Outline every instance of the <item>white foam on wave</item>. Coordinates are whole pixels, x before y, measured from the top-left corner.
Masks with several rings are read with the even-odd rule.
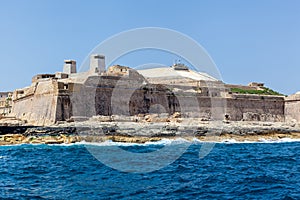
[[[0,159],[7,159],[9,157],[7,156],[0,156]]]
[[[183,138],[169,139],[165,138],[158,141],[153,141],[142,143],[134,143],[118,142],[114,142],[110,140],[109,140],[102,142],[88,142],[84,141],[68,144],[65,143],[61,144],[20,144],[6,145],[2,147],[11,147],[22,146],[26,147],[31,146],[40,146],[44,145],[51,146],[67,146],[65,147],[72,146],[83,146],[87,145],[94,146],[139,146],[160,145],[173,145],[186,143],[195,144],[215,143],[228,144],[237,144],[258,143],[285,143],[296,142],[300,142],[300,139],[285,138],[277,139],[278,140],[272,139],[268,139],[262,138],[258,141],[238,141],[234,139],[228,139],[220,141],[205,141],[194,138],[191,140],[187,140]]]
[[[141,146],[158,145],[172,145],[186,143],[190,143],[190,141],[186,140],[183,138],[178,138],[174,139],[164,139],[157,141],[153,141],[142,143],[134,143],[118,142],[114,142],[110,140],[109,140],[102,142],[88,142],[84,141],[76,143],[74,144],[77,145],[84,145],[101,146]]]
[[[230,144],[239,143],[256,143],[252,141],[243,141],[243,142],[235,140],[236,139],[228,139],[220,141],[206,140],[200,140],[196,138],[195,138],[191,141],[195,144],[199,144],[212,143],[216,144],[219,143],[226,143]]]
[[[135,144],[136,143],[132,143],[118,142],[114,142],[110,140],[106,140],[108,141],[100,142],[89,142],[83,141],[75,143],[75,145],[84,145],[99,146],[131,146]],[[135,145],[139,145],[141,144],[137,144]]]
[[[300,139],[287,138],[283,138],[276,140],[271,139],[267,139],[261,138],[263,139],[260,139],[259,143],[285,143],[296,142],[300,142]]]
[[[165,139],[163,139],[159,141],[149,142],[147,142],[143,145],[171,145],[178,144],[187,143],[191,143],[191,142],[183,138],[169,139],[163,138]]]
[[[262,138],[258,140],[260,141],[251,141],[247,140],[243,141],[238,141],[234,139],[227,139],[220,141],[203,141],[196,138],[195,139],[194,137],[193,142],[197,144],[198,142],[199,144],[206,143],[212,143],[229,144],[241,144],[264,143],[281,143],[296,142],[300,142],[300,139],[285,138],[277,139],[278,140],[272,139],[268,139]]]
[[[296,142],[300,142],[300,139],[285,138],[277,139],[268,139],[263,138],[259,139],[259,141],[246,141],[248,140],[242,141],[236,141],[235,139],[231,139],[220,141],[222,142],[218,142],[216,143],[220,143],[237,144],[245,144],[250,143],[248,144],[257,143],[285,143]]]
[[[276,140],[266,139],[262,138],[258,141],[247,141],[249,140],[242,141],[238,141],[234,139],[228,139],[220,141],[205,141],[194,138],[190,141],[183,138],[169,139],[164,138],[158,141],[153,141],[142,143],[134,143],[118,142],[114,142],[110,140],[109,140],[102,142],[89,142],[83,141],[71,144],[50,144],[53,146],[65,146],[80,145],[101,146],[139,146],[160,145],[173,145],[186,143],[195,144],[215,143],[226,144],[245,144],[250,143],[248,144],[257,143],[279,143],[296,142],[300,142],[300,139],[284,138],[283,138]]]

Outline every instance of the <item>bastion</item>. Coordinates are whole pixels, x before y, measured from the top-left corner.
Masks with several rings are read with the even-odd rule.
[[[40,74],[33,77],[31,85],[25,88],[14,90],[12,97],[11,115],[29,124],[41,126],[51,125],[61,122],[71,122],[77,119],[88,119],[94,116],[111,116],[115,115],[126,116],[135,116],[149,114],[168,114],[180,113],[186,117],[197,117],[203,120],[253,121],[282,122],[289,120],[300,120],[299,110],[300,100],[299,96],[285,97],[281,95],[274,95],[260,94],[265,88],[263,83],[252,83],[247,86],[226,84],[204,72],[193,71],[183,64],[177,63],[172,66],[148,69],[136,70],[129,67],[118,65],[106,67],[105,62],[105,56],[96,54],[90,56],[90,69],[85,72],[77,72],[75,60],[65,60],[63,71],[52,74]],[[236,92],[241,90],[246,91],[257,91],[257,94]]]

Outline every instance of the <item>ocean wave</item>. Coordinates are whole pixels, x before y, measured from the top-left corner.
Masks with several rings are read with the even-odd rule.
[[[61,144],[16,144],[1,146],[4,147],[18,147],[22,146],[26,147],[31,146],[67,146],[65,147],[72,146],[125,146],[139,146],[160,145],[173,145],[186,143],[195,144],[213,143],[226,144],[237,144],[258,143],[285,143],[296,142],[300,142],[300,139],[287,138],[275,139],[268,139],[262,138],[257,141],[247,141],[249,140],[241,141],[233,139],[227,139],[220,141],[205,141],[194,138],[190,140],[183,138],[169,139],[165,138],[158,141],[151,141],[143,143],[132,143],[120,142],[116,142],[109,140],[102,142],[88,142],[84,141],[68,144],[65,143]]]
[[[12,147],[27,146],[36,146],[45,145],[43,144],[32,144],[24,143],[22,144],[14,144],[4,145],[0,146],[1,147]]]
[[[248,141],[250,140],[239,141],[235,139],[227,139],[220,141],[203,141],[196,138],[192,140],[194,141],[192,142],[197,143],[218,143],[222,144],[226,143],[231,144],[239,144],[256,143],[283,143],[296,142],[300,142],[300,139],[287,138],[275,139],[268,139],[262,138],[257,141]]]
[[[0,156],[0,159],[4,159],[8,158],[8,156]]]
[[[257,141],[249,141],[247,140],[243,141],[239,141],[234,139],[230,139],[219,141],[205,141],[194,138],[192,140],[188,140],[184,138],[168,139],[166,139],[166,138],[159,141],[154,141],[143,143],[132,143],[118,142],[114,142],[110,140],[103,142],[99,143],[85,142],[86,141],[76,143],[72,145],[83,145],[104,146],[139,146],[160,145],[173,145],[186,143],[195,144],[214,143],[218,143],[222,144],[226,143],[231,144],[237,144],[258,143],[281,143],[296,142],[300,142],[300,139],[284,138],[279,139],[275,140],[271,139],[266,139],[262,138]]]
[[[239,143],[243,144],[248,143],[283,143],[296,142],[300,142],[300,139],[285,138],[277,139],[268,139],[262,138],[257,141],[246,141],[248,140],[242,141],[238,141],[234,139],[224,140],[223,140],[220,142],[217,143]]]
[[[260,143],[281,143],[296,142],[300,142],[300,139],[286,138],[282,138],[277,140],[267,139],[262,139],[261,138]]]
[[[102,142],[98,143],[94,142],[88,142],[84,141],[76,143],[74,144],[80,145],[84,145],[101,146],[141,146],[158,145],[171,145],[187,143],[191,143],[191,141],[189,141],[183,138],[178,138],[174,139],[164,139],[157,141],[151,141],[143,143],[134,143],[118,142],[114,142],[110,140],[109,140]]]

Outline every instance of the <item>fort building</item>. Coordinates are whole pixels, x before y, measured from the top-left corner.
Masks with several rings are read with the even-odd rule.
[[[40,74],[33,77],[31,85],[25,88],[14,90],[12,97],[12,113],[18,118],[36,125],[46,125],[53,124],[59,121],[71,121],[77,118],[87,118],[99,115],[134,115],[152,113],[164,113],[171,114],[177,112],[184,113],[187,117],[196,114],[207,121],[216,118],[213,114],[214,109],[221,108],[224,114],[217,120],[224,119],[238,121],[243,120],[248,121],[265,121],[280,122],[285,121],[287,115],[300,120],[299,113],[294,113],[292,100],[279,94],[271,95],[263,93],[265,89],[264,84],[258,83],[252,83],[247,86],[225,84],[206,73],[193,71],[183,64],[174,64],[173,66],[136,70],[126,66],[117,65],[106,67],[104,55],[92,54],[90,58],[90,66],[88,72],[77,72],[75,60],[64,60],[63,72],[51,74]]]
[[[286,96],[285,103],[285,113],[286,121],[295,121],[300,122],[300,92],[298,92],[294,94],[287,97]]]
[[[11,113],[12,107],[12,92],[0,92],[0,116],[5,116]]]
[[[248,86],[253,87],[264,87],[264,83],[262,83],[252,82],[248,84]]]

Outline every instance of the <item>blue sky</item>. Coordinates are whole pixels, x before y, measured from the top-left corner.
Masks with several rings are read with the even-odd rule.
[[[300,90],[300,1],[294,0],[281,0],[233,1],[209,0],[205,1],[197,0],[193,1],[155,0],[147,1],[135,0],[120,1],[115,0],[105,1],[51,0],[6,1],[2,0],[0,10],[0,64],[1,68],[0,91],[12,90],[16,88],[21,88],[29,85],[32,77],[38,73],[53,73],[62,69],[64,59],[75,59],[79,66],[91,50],[102,41],[115,34],[130,29],[144,27],[160,27],[172,29],[183,33],[194,39],[206,49],[218,67],[225,82],[245,84],[252,81],[264,82],[270,87],[285,94],[290,94]],[[166,59],[163,62],[172,64],[173,60]],[[129,62],[125,65],[134,64]]]

